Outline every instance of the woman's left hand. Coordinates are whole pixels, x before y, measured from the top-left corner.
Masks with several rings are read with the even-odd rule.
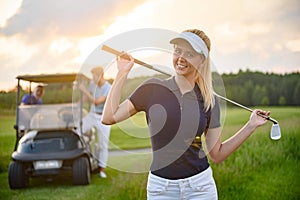
[[[252,113],[250,117],[250,122],[254,124],[252,125],[259,126],[260,126],[266,123],[267,121],[267,119],[266,118],[270,116],[270,111],[264,111],[259,109],[255,109]]]

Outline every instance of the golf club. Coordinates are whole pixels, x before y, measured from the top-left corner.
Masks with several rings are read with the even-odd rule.
[[[271,129],[270,138],[273,140],[278,140],[281,138],[281,134],[280,127],[278,121],[277,121],[269,116],[258,114],[260,116],[272,122],[273,122],[272,128]],[[166,75],[170,76],[172,75],[159,69],[153,66],[134,58],[134,61],[135,63],[145,67],[156,71]],[[247,107],[229,99],[220,95],[216,93],[214,93],[217,97],[221,99],[231,103],[244,109],[251,112],[252,114],[253,110]],[[102,50],[113,54],[117,56],[123,55],[122,54],[122,52],[120,52],[106,45],[102,45]],[[122,58],[129,59],[128,57],[124,56]]]

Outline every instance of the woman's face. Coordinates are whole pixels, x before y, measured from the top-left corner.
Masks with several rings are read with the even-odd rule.
[[[196,52],[193,49],[189,43],[183,40],[178,43],[174,45],[173,58],[173,65],[176,72],[176,74],[181,75],[186,77],[190,76],[194,77],[197,71],[202,64],[204,60],[205,59],[203,55]]]

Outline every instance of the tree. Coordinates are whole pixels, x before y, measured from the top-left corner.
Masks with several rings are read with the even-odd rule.
[[[269,104],[270,102],[268,97],[266,96],[264,97],[263,97],[260,104],[264,106],[270,105]]]
[[[293,98],[292,96],[293,100],[293,103],[296,105],[300,105],[300,79],[298,79],[298,83],[296,85],[294,89]]]
[[[258,85],[256,85],[251,99],[252,99],[253,105],[260,105],[263,101],[264,97],[265,99],[264,101],[266,102],[268,99],[267,95],[267,91],[265,87],[264,86],[262,87]]]
[[[286,104],[286,100],[284,96],[280,96],[278,103],[278,104],[282,106]]]
[[[245,94],[246,94],[243,99],[245,104],[248,105],[254,105],[255,100],[253,103],[252,99],[252,95],[255,89],[254,85],[252,80],[247,80],[244,85]]]

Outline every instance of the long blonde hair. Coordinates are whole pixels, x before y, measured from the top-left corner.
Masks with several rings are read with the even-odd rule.
[[[206,111],[214,107],[215,102],[214,93],[212,82],[212,76],[210,64],[210,57],[208,52],[208,55],[204,62],[203,67],[201,67],[196,71],[198,72],[195,81],[199,88],[203,97],[204,101],[204,107]],[[202,31],[197,29],[189,29],[182,32],[190,32],[195,34],[199,36],[205,43],[207,47],[209,52],[210,52],[211,44],[210,40],[206,34]]]

